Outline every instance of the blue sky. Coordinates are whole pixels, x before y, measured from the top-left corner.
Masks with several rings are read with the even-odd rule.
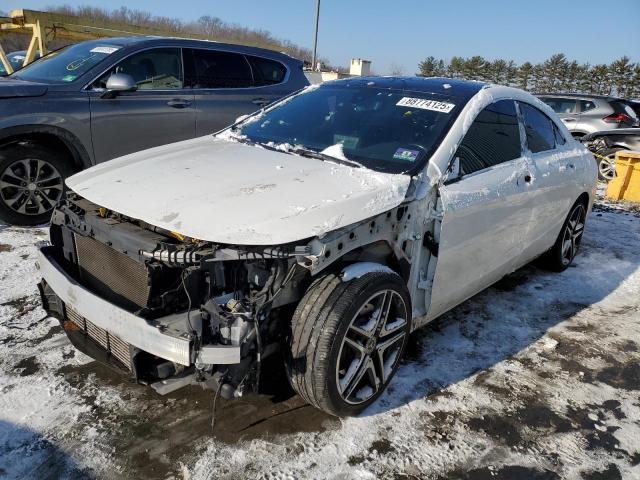
[[[394,0],[322,0],[318,54],[329,59],[333,64],[347,66],[351,57],[372,59],[374,72],[381,74],[388,73],[392,66],[400,66],[407,75],[415,73],[419,61],[429,55],[441,57],[481,55],[490,59],[499,58],[537,62],[561,51],[574,60],[593,63],[609,62],[625,54],[635,61],[640,61],[640,0],[582,0],[578,2],[567,0]],[[315,0],[192,0],[180,2],[173,0],[131,0],[127,2],[84,0],[30,0],[2,0],[0,9],[28,8],[41,10],[53,4],[109,6],[116,8],[123,4],[131,8],[150,11],[156,14],[192,20],[206,14],[219,17],[226,21],[250,27],[267,29],[280,38],[285,38],[306,47],[312,47],[315,10]],[[598,19],[609,9],[615,11],[603,20]]]

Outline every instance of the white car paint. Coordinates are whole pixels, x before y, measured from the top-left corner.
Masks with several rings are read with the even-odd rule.
[[[526,92],[509,87],[485,86],[468,102],[422,172],[415,176],[383,174],[237,143],[227,130],[216,137],[206,137],[156,148],[117,159],[82,172],[66,181],[70,188],[96,204],[157,226],[203,240],[231,244],[272,245],[316,237],[388,211],[408,200],[415,212],[411,234],[418,240],[429,220],[436,220],[435,238],[440,244],[439,257],[431,256],[424,247],[413,247],[411,273],[408,287],[414,303],[414,327],[427,322],[538,256],[553,245],[571,205],[583,192],[595,197],[595,163],[586,149],[574,140],[549,106]],[[479,112],[492,102],[509,99],[534,105],[552,119],[567,141],[563,147],[533,155],[524,147],[521,158],[475,173],[449,185],[444,182],[446,172],[460,143]],[[532,178],[530,182],[522,181],[526,174]]]
[[[94,167],[76,174],[67,180],[68,187],[85,198],[103,207],[162,228],[198,239],[230,244],[267,245],[287,243],[319,235],[373,216],[396,206],[404,200],[410,181],[409,176],[378,173],[372,171],[280,152],[207,136],[135,153]]]

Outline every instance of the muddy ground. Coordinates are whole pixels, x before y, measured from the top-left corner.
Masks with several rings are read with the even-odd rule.
[[[602,204],[590,217],[582,250],[573,267],[560,274],[549,274],[529,265],[457,308],[415,335],[402,367],[386,394],[358,418],[337,420],[307,405],[291,391],[277,361],[264,371],[264,392],[232,401],[218,400],[215,427],[212,432],[212,393],[192,386],[162,398],[148,388],[131,383],[73,349],[55,320],[46,318],[38,302],[34,262],[35,242],[47,237],[44,229],[0,228],[0,478],[192,478],[287,478],[496,479],[640,479],[640,213]]]

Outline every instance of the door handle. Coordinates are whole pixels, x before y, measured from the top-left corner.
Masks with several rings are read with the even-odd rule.
[[[270,100],[263,98],[255,98],[257,99],[253,99],[251,102],[256,105],[263,106],[268,104],[271,103]]]
[[[525,173],[524,177],[524,181],[527,183],[531,183],[532,179],[532,177],[530,173]]]
[[[567,122],[575,122],[576,120],[577,119],[569,118],[563,118],[562,121]]]
[[[168,100],[167,105],[171,107],[180,109],[188,107],[191,105],[191,102],[187,100],[181,99],[173,99],[169,101]]]

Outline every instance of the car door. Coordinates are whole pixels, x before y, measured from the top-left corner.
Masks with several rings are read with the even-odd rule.
[[[577,130],[580,117],[577,99],[558,97],[543,97],[542,100],[550,106],[570,131]]]
[[[518,263],[526,240],[526,227],[533,219],[530,203],[533,174],[529,160],[523,156],[521,134],[515,102],[511,100],[500,100],[488,106],[480,112],[465,135],[454,157],[459,159],[460,175],[442,184],[439,189],[442,214],[437,263],[433,281],[428,317],[434,318],[478,292],[511,271]]]
[[[94,82],[89,92],[91,111],[91,126],[94,154],[97,162],[105,161],[119,156],[153,147],[195,137],[195,113],[193,92],[185,87],[183,70],[182,53],[180,48],[152,48],[133,54],[122,60]],[[137,90],[133,92],[121,93],[113,98],[101,98],[109,76],[114,73],[125,73],[133,77],[137,85]]]
[[[535,221],[528,224],[529,240],[524,253],[525,258],[530,259],[540,254],[552,245],[570,207],[577,197],[573,189],[568,186],[572,184],[571,178],[582,165],[574,161],[572,140],[567,140],[551,118],[534,106],[525,102],[518,102],[525,133],[526,155],[530,157],[536,173],[533,181],[536,187],[533,191],[532,204],[535,215]]]
[[[239,53],[219,50],[194,48],[185,50],[185,68],[190,86],[193,88],[196,108],[196,134],[200,136],[215,132],[233,123],[240,116],[254,112],[284,95],[276,86],[268,83],[270,79],[280,83],[285,79],[286,68],[281,63],[263,59],[258,63],[253,60],[259,57],[247,56]],[[266,62],[271,62],[282,69],[272,68],[271,77],[267,76],[267,81],[262,76],[262,70],[258,67]],[[270,69],[266,66],[267,75]],[[282,75],[278,76],[280,70]]]

